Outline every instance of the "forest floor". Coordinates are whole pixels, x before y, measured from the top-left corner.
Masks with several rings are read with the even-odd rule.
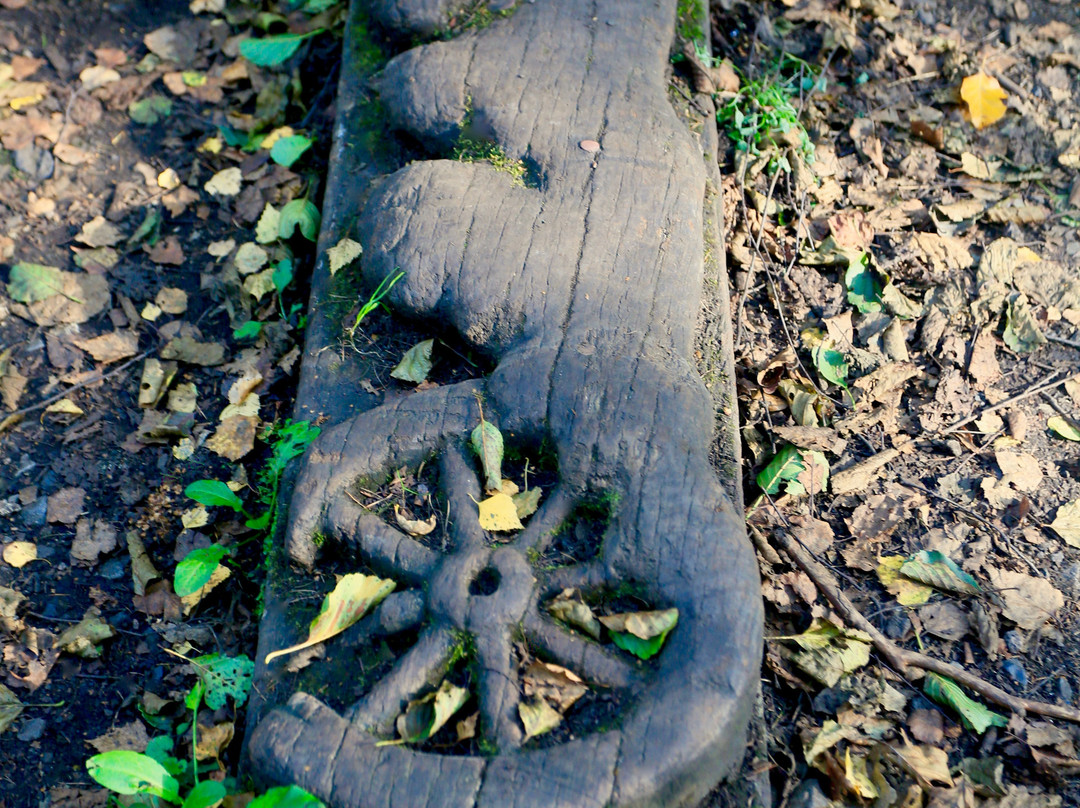
[[[763,675],[768,775],[776,805],[1044,806],[1080,804],[1075,721],[1080,685],[1080,219],[1080,7],[1067,1],[732,0],[713,4],[712,51],[675,59],[672,93],[712,90],[729,146],[721,161],[750,529],[759,550],[768,618]],[[89,779],[84,761],[110,749],[145,750],[152,736],[175,737],[180,758],[191,753],[189,696],[200,672],[183,658],[251,659],[257,639],[263,534],[257,519],[272,503],[278,460],[307,441],[307,428],[288,424],[295,390],[317,211],[333,123],[342,4],[266,3],[0,0],[0,261],[7,284],[0,308],[0,807],[104,805],[108,795]],[[235,776],[243,727],[242,697],[201,710],[199,756],[210,777]],[[182,599],[175,591],[178,562],[214,545],[230,548],[229,576]],[[281,65],[257,66],[239,54],[242,37],[318,31]],[[248,513],[201,507],[184,490],[200,479],[227,483]],[[963,691],[924,673],[914,651],[956,668]],[[386,329],[389,315],[376,313],[368,328]]]

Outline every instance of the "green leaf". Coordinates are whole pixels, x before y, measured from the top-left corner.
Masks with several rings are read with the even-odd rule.
[[[137,245],[144,242],[152,247],[158,240],[162,219],[160,211],[155,206],[147,206],[145,210],[143,221],[127,241],[127,245]]]
[[[229,507],[238,512],[243,511],[243,501],[222,481],[204,479],[193,482],[186,487],[184,492],[186,496],[206,506],[220,506]]]
[[[272,515],[272,511],[269,509],[265,511],[258,517],[249,519],[245,521],[245,526],[252,530],[265,530],[269,525]]]
[[[968,697],[957,683],[946,677],[928,671],[924,680],[923,691],[932,699],[942,705],[950,707],[958,713],[966,727],[980,734],[984,733],[990,726],[1004,727],[1009,723],[1005,717],[990,710],[984,705]]]
[[[1018,353],[1029,353],[1035,350],[1047,342],[1035,318],[1026,295],[1018,292],[1010,297],[1006,313],[1006,325],[1002,336],[1005,343],[1010,349]]]
[[[313,15],[319,14],[335,6],[340,0],[308,0],[301,9],[305,13]]]
[[[812,352],[812,357],[816,368],[823,379],[829,383],[847,389],[846,379],[849,371],[849,366],[843,353],[830,346],[823,341],[817,345]]]
[[[177,782],[162,765],[149,756],[129,750],[114,750],[90,757],[86,762],[86,767],[89,774],[97,783],[121,795],[150,794],[175,804],[180,804],[179,786]]]
[[[919,551],[900,567],[899,573],[908,578],[941,590],[962,594],[975,594],[981,591],[981,587],[973,577],[961,569],[950,559],[939,551]]]
[[[764,469],[757,474],[756,482],[766,494],[773,495],[778,493],[781,482],[795,480],[806,468],[800,456],[798,448],[790,444],[785,444]]]
[[[255,39],[250,38],[243,40],[240,44],[240,51],[243,56],[254,64],[261,67],[269,67],[279,65],[294,55],[304,40],[321,33],[325,29],[319,29],[305,34],[284,34]]]
[[[171,115],[172,109],[172,100],[162,95],[155,94],[133,102],[128,107],[128,113],[131,119],[136,123],[144,125],[152,125]]]
[[[1071,441],[1080,441],[1080,428],[1073,420],[1060,416],[1053,416],[1048,419],[1047,426],[1053,431],[1061,437]]]
[[[183,803],[183,808],[213,808],[221,803],[227,795],[224,785],[216,781],[210,780],[202,780],[188,794]]]
[[[501,464],[504,452],[502,435],[498,429],[491,423],[481,418],[481,423],[472,431],[470,440],[472,448],[480,458],[485,478],[485,491],[500,491],[502,486]]]
[[[61,293],[63,284],[61,270],[54,267],[30,263],[19,263],[12,266],[7,287],[9,297],[16,302],[31,304]]]
[[[4,685],[0,683],[0,733],[5,731],[24,709],[24,705],[12,691]]]
[[[318,208],[310,201],[303,199],[296,199],[286,204],[280,212],[279,231],[279,237],[283,239],[290,238],[298,226],[302,235],[309,240],[313,241],[317,239],[321,217]]]
[[[294,276],[292,264],[292,260],[284,259],[276,265],[272,274],[272,280],[276,289],[279,294],[283,293],[284,291],[292,281]]]
[[[418,383],[425,381],[432,368],[431,356],[434,342],[432,338],[415,345],[408,350],[391,372],[391,376],[403,381]]]
[[[191,550],[176,567],[174,578],[174,590],[177,596],[184,597],[198,591],[208,582],[219,565],[222,558],[229,554],[229,549],[220,545],[213,546]]]
[[[467,689],[444,680],[437,691],[421,699],[409,703],[404,713],[398,717],[396,724],[399,735],[404,742],[409,743],[421,742],[437,733],[445,724],[465,703],[471,695]]]
[[[294,785],[274,787],[248,804],[248,808],[326,808],[323,802],[300,787]]]
[[[869,255],[863,253],[858,260],[852,261],[845,272],[845,284],[847,288],[847,299],[863,314],[881,311],[882,301],[881,297],[883,289],[882,283],[869,263]]]
[[[314,143],[311,139],[303,135],[294,135],[280,138],[273,143],[270,152],[271,159],[276,163],[286,168],[290,168]]]
[[[246,320],[239,328],[235,329],[233,333],[234,339],[240,340],[255,339],[260,335],[262,328],[262,323],[254,320]]]
[[[608,629],[613,643],[618,647],[644,660],[649,659],[659,652],[667,637],[677,624],[679,613],[676,608],[663,610],[626,613],[599,617],[599,622]]]
[[[205,688],[204,698],[208,707],[213,710],[219,709],[225,705],[227,696],[232,696],[237,707],[241,706],[246,700],[251,687],[251,682],[254,663],[244,654],[233,657],[228,657],[218,654],[209,654],[192,659],[191,661]]]

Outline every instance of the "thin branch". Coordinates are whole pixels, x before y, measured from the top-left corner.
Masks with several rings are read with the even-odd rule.
[[[152,352],[148,350],[136,356],[110,371],[97,373],[77,383],[66,389],[44,399],[35,404],[16,410],[5,417],[5,420],[12,417],[21,416],[45,407],[52,403],[65,397],[77,390],[107,379],[119,374],[134,364],[146,358]]]
[[[982,696],[991,702],[1007,708],[1022,716],[1028,713],[1059,719],[1080,724],[1080,710],[1014,696],[980,677],[946,662],[921,653],[900,648],[868,621],[857,608],[839,589],[828,570],[815,559],[784,531],[780,530],[771,533],[787,554],[810,578],[826,598],[847,622],[869,635],[876,651],[912,685],[919,676],[912,669],[934,672],[948,677]]]
[[[955,431],[987,414],[1003,408],[1063,384],[1066,382],[1080,377],[1080,371],[1056,380],[1049,380],[1057,374],[1058,370],[1048,375],[1047,380],[1033,386],[1024,391],[995,404],[978,411],[956,422],[940,431],[936,435],[944,435]]]

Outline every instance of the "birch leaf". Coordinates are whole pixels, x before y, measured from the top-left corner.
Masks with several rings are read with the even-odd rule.
[[[960,95],[967,105],[972,123],[976,129],[983,129],[1001,119],[1006,113],[1005,101],[1007,94],[996,78],[980,72],[964,78],[961,85]]]
[[[444,680],[437,691],[423,698],[409,703],[404,713],[397,718],[396,727],[402,741],[408,743],[422,742],[438,732],[446,723],[466,702],[471,694],[467,689]]]
[[[480,526],[485,530],[496,532],[504,532],[522,529],[524,527],[517,514],[517,507],[512,497],[498,491],[490,497],[478,503]]]

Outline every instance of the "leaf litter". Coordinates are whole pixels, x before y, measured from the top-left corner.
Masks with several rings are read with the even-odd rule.
[[[792,736],[829,738],[804,755],[829,795],[884,806],[917,798],[932,805],[992,806],[1005,799],[1035,806],[1080,799],[1075,784],[1059,789],[1055,777],[1077,771],[1077,753],[1004,740],[1010,711],[1014,729],[1038,723],[1015,714],[1017,697],[1029,700],[1057,728],[1076,720],[1080,662],[1070,638],[1080,629],[1080,456],[1072,428],[1080,421],[1080,306],[1074,268],[1080,258],[1080,187],[1067,169],[1080,165],[1080,142],[1073,131],[1080,84],[1071,52],[1079,45],[1076,10],[1052,3],[966,4],[957,14],[935,1],[915,10],[891,4],[776,3],[768,25],[750,5],[736,1],[714,12],[713,29],[726,34],[716,53],[746,73],[805,89],[793,98],[813,153],[780,141],[754,155],[735,148],[720,155],[745,453],[750,527],[756,532],[768,614],[766,667],[774,673],[773,741],[791,747]],[[907,695],[910,707],[877,723],[851,717],[867,674],[886,678]],[[807,651],[789,638],[818,635],[825,620],[839,632],[864,630],[845,603],[879,634],[829,637],[828,658],[794,660]],[[829,486],[798,487],[811,449],[822,453]],[[786,720],[804,690],[818,693],[815,716]],[[899,667],[890,647],[922,655],[943,668]],[[824,521],[826,542],[795,531],[809,520]],[[822,38],[809,43],[799,31],[807,24]],[[874,384],[880,373],[898,379],[887,388]],[[837,571],[827,582],[812,563]],[[1008,27],[1018,38],[984,35]]]

